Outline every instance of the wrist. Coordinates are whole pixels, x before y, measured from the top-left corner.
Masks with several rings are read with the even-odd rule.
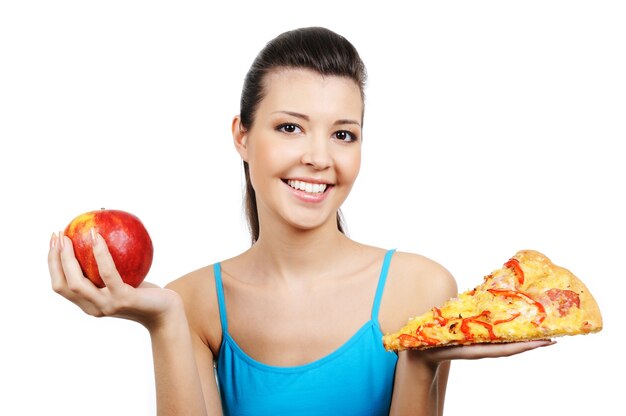
[[[436,373],[439,366],[442,362],[446,361],[444,358],[438,357],[438,355],[431,350],[407,350],[402,352],[405,357],[405,359],[411,366],[416,367],[420,367],[425,373],[432,374]]]
[[[152,336],[164,335],[180,328],[187,328],[187,321],[183,301],[177,293],[172,291],[172,296],[167,307],[163,309],[160,313],[152,317],[143,324]]]

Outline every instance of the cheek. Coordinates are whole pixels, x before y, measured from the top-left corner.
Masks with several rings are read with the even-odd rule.
[[[340,173],[344,180],[349,180],[354,181],[358,175],[360,169],[361,161],[361,155],[360,151],[356,152],[348,152],[344,154],[339,155],[337,159],[337,164],[340,168]]]
[[[278,173],[291,166],[298,163],[301,157],[301,153],[297,147],[292,145],[286,145],[282,143],[265,146],[260,149],[258,161],[265,166],[263,169],[268,172]]]
[[[291,146],[280,145],[280,143],[266,143],[263,141],[257,141],[255,145],[250,147],[248,154],[248,161],[252,185],[256,188],[257,182],[262,180],[265,177],[281,177],[285,170],[300,158],[298,151]]]

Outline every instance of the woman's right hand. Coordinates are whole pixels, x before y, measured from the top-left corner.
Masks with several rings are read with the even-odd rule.
[[[48,262],[52,287],[54,291],[77,305],[87,314],[98,317],[109,316],[127,319],[141,323],[150,331],[166,323],[169,313],[179,313],[183,308],[180,296],[174,291],[162,288],[144,281],[137,289],[123,282],[115,266],[105,241],[98,233],[94,233],[93,244],[93,251],[102,280],[105,284],[105,288],[98,288],[89,279],[84,276],[74,253],[71,239],[61,233],[52,235],[48,257]]]

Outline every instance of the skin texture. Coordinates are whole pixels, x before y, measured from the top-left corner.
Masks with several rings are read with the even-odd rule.
[[[385,250],[355,242],[337,230],[336,214],[359,174],[361,151],[361,117],[363,105],[358,86],[349,79],[331,76],[324,77],[309,70],[285,69],[271,73],[266,80],[266,95],[260,104],[253,125],[247,130],[242,128],[239,117],[234,118],[232,126],[234,146],[248,164],[258,200],[260,231],[258,242],[239,255],[221,262],[230,333],[244,351],[258,361],[275,366],[301,365],[324,357],[342,345],[368,320]],[[190,414],[219,414],[221,407],[213,370],[213,359],[218,355],[222,336],[212,268],[207,266],[175,280],[164,289],[150,287],[145,283],[137,289],[123,284],[107,256],[106,245],[97,237],[94,243],[94,250],[106,287],[99,290],[82,276],[73,256],[69,239],[52,236],[49,258],[53,289],[94,316],[116,316],[138,321],[149,330],[153,346],[159,415]],[[424,352],[404,351],[399,354],[391,412],[395,415],[442,415],[450,360],[512,355],[549,343],[532,343],[435,349]],[[393,257],[381,303],[379,321],[383,332],[392,332],[404,325],[408,317],[420,314],[457,293],[456,283],[448,271],[440,265],[420,255],[398,252]],[[308,199],[285,183],[289,178],[328,184],[325,195]]]
[[[266,228],[281,227],[284,219],[293,228],[310,229],[318,226],[334,215],[348,195],[359,172],[361,156],[361,117],[362,103],[358,86],[348,79],[336,77],[324,78],[309,71],[280,70],[270,73],[265,79],[267,94],[258,107],[254,124],[249,131],[244,131],[237,116],[233,122],[234,140],[237,151],[249,165],[252,183],[256,191],[259,220]],[[292,193],[285,192],[285,179],[297,179],[332,185],[323,202],[295,199]]]

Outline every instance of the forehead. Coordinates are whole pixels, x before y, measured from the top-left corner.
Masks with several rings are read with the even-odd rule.
[[[259,111],[267,112],[289,110],[311,115],[320,114],[333,114],[337,117],[361,119],[363,108],[363,99],[358,84],[348,77],[328,75],[323,75],[313,70],[296,68],[281,68],[270,71],[264,78],[264,97],[259,106]]]

